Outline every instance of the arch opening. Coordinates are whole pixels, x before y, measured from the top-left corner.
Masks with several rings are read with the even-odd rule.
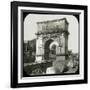
[[[56,49],[57,45],[52,43],[56,42],[55,41],[51,39],[49,39],[49,40],[45,42],[45,47],[44,48],[45,50],[44,55],[44,59],[47,60],[56,59]]]
[[[49,60],[50,48],[49,49],[50,44],[54,41],[51,39],[49,39],[49,40],[45,42],[45,46],[44,49],[45,47],[44,58],[45,60]]]

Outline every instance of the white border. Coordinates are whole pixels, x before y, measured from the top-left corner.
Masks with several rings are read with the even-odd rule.
[[[49,8],[45,8],[31,7],[18,7],[18,83],[28,83],[39,82],[43,82],[48,81],[46,82],[53,81],[62,81],[66,80],[64,81],[69,80],[78,80],[82,79],[83,81],[84,77],[84,56],[83,58],[84,54],[84,11],[82,10],[66,9],[61,9]],[[71,13],[75,12],[73,13],[77,12],[75,13],[81,13],[80,16],[80,74],[78,75],[70,75],[56,76],[47,76],[33,77],[28,77],[22,78],[21,75],[21,12],[22,8],[24,10],[36,10],[51,11],[59,11],[60,13],[60,11],[64,12],[62,11],[67,12],[73,12]]]

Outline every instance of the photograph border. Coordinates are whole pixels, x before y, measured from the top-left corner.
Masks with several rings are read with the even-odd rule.
[[[87,23],[88,25],[87,20],[87,12],[88,14],[87,6],[81,5],[75,5],[59,4],[43,3],[27,2],[22,2],[14,1],[12,2],[11,3],[11,86],[12,88],[21,87],[28,87],[41,86],[45,86],[60,85],[75,84],[87,83],[88,81],[87,65],[88,65],[87,62],[87,25],[88,27]],[[84,10],[84,79],[82,80],[76,80],[60,81],[55,81],[43,82],[27,83],[18,83],[18,8],[19,6],[36,7],[52,8],[65,9],[69,9]]]
[[[39,11],[35,10],[23,10],[22,8],[21,13],[21,31],[22,29],[21,36],[21,40],[22,38],[21,43],[21,49],[22,47],[21,51],[23,54],[21,55],[24,55],[23,45],[24,41],[24,19],[30,14],[37,14],[44,15],[42,14],[47,15],[53,15],[51,14],[56,15],[65,15],[63,14],[68,15],[72,15],[76,17],[74,18],[76,18],[79,26],[78,27],[79,32],[78,33],[78,52],[80,55],[80,23],[79,25],[80,19],[80,13],[72,12],[68,13],[70,12],[63,12],[59,11],[61,12],[49,11],[41,11],[37,10]],[[80,73],[80,71],[77,73],[68,73],[64,74],[66,73],[62,74],[52,74],[38,75],[32,75],[29,77],[35,77],[44,76],[48,76],[61,75],[76,75]],[[20,63],[22,63],[21,67],[23,67],[20,69],[24,69],[23,65],[24,67],[24,58],[23,60],[24,56],[23,56],[21,57],[23,61]],[[28,12],[26,16],[24,18],[23,14],[26,12]],[[78,19],[76,16],[76,15],[78,15]],[[24,71],[22,70],[21,70],[22,72]],[[80,57],[79,58],[80,60]],[[23,76],[23,75],[22,74],[22,76]]]

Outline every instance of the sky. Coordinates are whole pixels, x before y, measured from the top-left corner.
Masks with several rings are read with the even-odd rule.
[[[78,24],[79,25],[77,20],[75,16],[71,15],[50,15],[42,14],[44,15],[40,14],[29,14],[25,17],[24,24],[24,41],[31,40],[35,38],[36,38],[35,32],[36,34],[37,32],[37,22],[51,20],[57,19],[66,18],[69,24],[68,29],[68,30],[70,34],[69,33],[68,44],[68,48],[70,51],[71,49],[73,53],[77,53],[78,51],[78,37],[79,39],[78,35],[79,31],[78,26],[79,28]]]

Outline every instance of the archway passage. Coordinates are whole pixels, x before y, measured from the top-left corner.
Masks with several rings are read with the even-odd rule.
[[[51,50],[51,54],[54,55],[56,55],[56,45],[54,45],[56,44],[52,45],[51,49],[49,50]]]
[[[53,41],[52,39],[48,39],[50,40],[46,41],[45,46],[44,58],[45,60],[49,60],[50,49],[49,46]]]
[[[45,46],[44,58],[45,60],[49,60],[49,59],[53,58],[53,57],[56,53],[56,46],[54,44],[53,46],[50,50],[50,44],[54,41],[52,39],[48,39],[50,40],[46,41]]]

